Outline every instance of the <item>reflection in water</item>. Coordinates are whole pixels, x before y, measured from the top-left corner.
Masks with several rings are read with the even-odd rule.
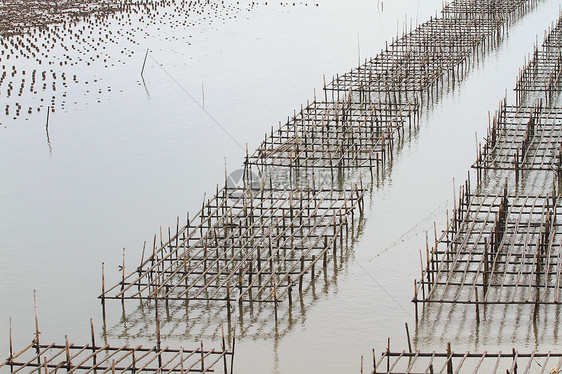
[[[49,154],[53,155],[52,154],[52,149],[49,132],[49,123],[50,111],[51,113],[50,107],[48,107],[47,112],[47,116],[45,128],[46,129],[46,133],[47,141],[49,149]]]
[[[447,342],[453,342],[464,349],[481,350],[489,346],[502,347],[508,347],[514,344],[531,349],[541,346],[554,346],[560,343],[559,336],[560,308],[555,305],[539,305],[536,310],[534,305],[503,305],[495,304],[480,306],[480,315],[477,320],[475,305],[429,303],[423,307],[423,315],[419,321],[414,340],[416,348],[422,350],[430,350],[436,346],[443,346]],[[462,330],[458,326],[463,326]]]
[[[314,305],[319,299],[337,291],[338,285],[337,281],[338,273],[346,269],[353,256],[353,246],[360,236],[364,227],[364,219],[361,215],[350,228],[349,234],[342,237],[343,245],[339,246],[337,256],[325,266],[318,266],[314,272],[308,271],[307,278],[300,288],[299,283],[295,284],[295,291],[282,302],[242,301],[238,303],[230,303],[230,308],[224,301],[214,300],[181,300],[145,299],[137,301],[122,301],[120,313],[118,303],[107,303],[107,336],[130,341],[154,338],[155,322],[160,316],[162,322],[161,333],[165,339],[196,341],[215,341],[221,337],[221,325],[225,326],[228,337],[232,339],[235,329],[237,337],[263,340],[282,339],[297,325],[303,325],[306,321],[306,311]],[[120,314],[120,319],[116,322],[111,318]]]

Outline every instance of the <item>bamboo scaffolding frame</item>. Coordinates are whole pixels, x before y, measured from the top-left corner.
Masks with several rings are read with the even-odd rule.
[[[262,143],[250,157],[247,164],[256,165],[262,168],[272,166],[314,168],[329,168],[333,171],[345,168],[362,167],[379,168],[393,144],[395,136],[403,134],[405,125],[411,128],[417,122],[417,105],[409,104],[381,104],[353,101],[353,93],[349,92],[346,100],[339,102],[312,102],[298,112],[274,133],[273,127]]]
[[[480,51],[494,46],[503,36],[509,23],[526,13],[536,5],[537,1],[520,1],[503,0],[499,1],[454,1],[443,9],[440,17],[432,18],[408,33],[404,32],[402,37],[397,37],[377,56],[345,74],[336,76],[329,84],[325,86],[325,90],[346,91],[352,90],[367,98],[362,100],[386,102],[418,102],[425,95],[431,96],[432,92],[429,88],[438,87],[440,83],[461,79]]]
[[[476,304],[477,321],[479,317],[478,305],[487,304],[516,305],[532,305],[536,307],[541,304],[558,304],[560,297],[560,286],[562,271],[562,238],[558,222],[561,211],[558,203],[562,170],[562,144],[561,140],[562,108],[545,105],[540,98],[531,106],[522,105],[519,98],[516,106],[509,106],[504,99],[489,126],[485,144],[477,148],[477,159],[473,166],[477,172],[477,187],[472,192],[469,180],[462,186],[450,220],[445,231],[426,256],[426,267],[422,269],[421,279],[415,283],[414,303]],[[483,178],[494,170],[515,175],[515,193],[508,193],[507,179],[502,189],[492,178]],[[552,45],[559,37],[562,16],[545,37],[544,45]],[[538,181],[544,185],[554,172],[551,192],[547,193],[544,187],[535,188]],[[527,67],[548,56],[535,49],[534,56]],[[518,183],[523,179],[535,178],[533,183]],[[550,89],[542,85],[543,92]]]
[[[561,148],[562,144],[562,108],[550,107],[543,107],[541,100],[535,107],[518,106],[507,106],[504,101],[500,104],[500,108],[494,117],[491,125],[488,129],[485,145],[480,149],[476,161],[472,167],[479,170],[479,172],[493,169],[498,170],[512,170],[518,173],[525,170],[549,171],[553,170],[557,171],[562,170]]]
[[[235,336],[229,344],[231,348],[229,350],[223,331],[221,349],[205,349],[203,341],[198,348],[192,349],[162,347],[159,334],[157,334],[157,343],[155,347],[131,346],[112,346],[108,344],[96,345],[93,323],[91,331],[92,335],[91,344],[80,345],[70,342],[67,335],[64,344],[40,344],[37,338],[33,339],[32,343],[16,353],[10,343],[10,355],[4,362],[0,362],[0,371],[7,369],[12,373],[35,372],[47,374],[56,373],[60,370],[71,373],[170,373],[215,372],[219,366],[222,373],[232,372],[232,364],[234,356]],[[40,333],[37,326],[36,336]],[[160,321],[158,318],[158,330]]]
[[[544,99],[547,105],[551,105],[555,95],[560,92],[561,88],[560,78],[562,73],[562,40],[561,36],[562,28],[562,21],[560,18],[545,34],[544,41],[540,49],[536,46],[528,61],[518,75],[515,88],[517,103],[521,103],[529,97],[534,98],[538,96]]]
[[[562,238],[556,216],[562,213],[556,199],[553,206],[552,196],[503,196],[497,194],[474,195],[469,200],[462,198],[458,209],[463,212],[460,222],[453,222],[438,244],[437,249],[432,249],[429,261],[432,265],[425,268],[420,287],[426,288],[424,302],[488,304],[557,304],[559,299],[559,289],[555,286],[560,283],[559,257]],[[483,297],[477,300],[473,297],[478,291]]]
[[[499,351],[491,352],[487,351],[479,352],[453,352],[450,343],[447,343],[447,349],[443,351],[418,351],[410,352],[406,350],[398,351],[392,351],[389,346],[378,359],[373,349],[373,361],[372,365],[373,373],[381,373],[396,374],[400,373],[421,374],[437,372],[450,374],[457,373],[520,373],[524,374],[535,373],[558,373],[562,367],[562,353],[549,351],[541,352],[535,350],[530,352],[520,352],[514,349],[506,352]]]
[[[101,295],[102,301],[106,299],[122,299],[209,300],[232,302],[279,302],[286,298],[292,287],[297,285],[301,288],[304,275],[312,272],[316,263],[322,261],[324,267],[328,258],[335,259],[337,247],[343,245],[343,235],[347,236],[353,225],[354,209],[362,212],[364,191],[357,188],[345,191],[332,189],[282,190],[239,188],[225,187],[205,203],[202,209],[191,221],[160,247],[135,270]]]

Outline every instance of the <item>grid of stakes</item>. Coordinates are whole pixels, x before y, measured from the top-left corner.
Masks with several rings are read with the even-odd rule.
[[[560,77],[562,72],[562,39],[561,35],[562,29],[562,19],[559,19],[555,25],[548,31],[541,48],[535,47],[531,57],[524,67],[520,71],[516,83],[517,103],[519,104],[532,94],[542,96],[545,100],[547,105],[551,104],[554,97],[561,89]]]
[[[423,302],[494,304],[557,304],[560,299],[560,289],[562,281],[562,261],[560,225],[555,218],[562,213],[557,196],[541,196],[507,195],[507,186],[503,192],[472,195],[463,191],[454,217],[442,238],[427,256],[429,260],[422,280],[416,290],[416,300],[420,291]]]
[[[537,306],[543,304],[558,304],[560,300],[560,288],[562,281],[562,238],[560,234],[559,216],[562,212],[559,201],[561,174],[560,125],[562,108],[544,106],[540,98],[533,106],[508,106],[504,100],[489,127],[485,145],[479,148],[476,162],[473,166],[477,171],[477,188],[472,192],[469,178],[461,188],[453,213],[440,240],[436,238],[434,247],[426,246],[426,262],[420,282],[416,281],[414,300],[417,309],[418,301],[430,303],[476,304],[478,318],[478,304],[527,304]],[[515,175],[516,193],[508,193],[507,179],[502,189],[495,179],[484,178],[492,169],[509,174],[513,171]],[[551,193],[541,186],[538,193],[535,183],[548,184],[548,177],[554,173]],[[535,182],[521,185],[519,181],[524,177]],[[559,34],[560,19],[556,27],[549,32]],[[546,40],[554,39],[546,36]]]
[[[522,172],[530,170],[543,171],[556,170],[559,174],[562,169],[562,108],[550,107],[544,107],[540,99],[536,105],[531,107],[523,106],[508,106],[503,100],[490,125],[484,146],[480,147],[476,161],[473,166],[477,171],[479,180],[488,170],[515,170],[517,180]]]
[[[227,343],[223,330],[221,349],[206,349],[202,341],[193,349],[173,348],[163,346],[160,337],[160,318],[156,324],[157,342],[154,347],[132,346],[113,346],[106,343],[96,344],[93,322],[91,321],[91,342],[82,345],[71,342],[66,335],[64,344],[51,343],[47,344],[41,343],[36,314],[36,331],[32,342],[19,352],[14,351],[12,340],[12,330],[10,326],[10,354],[6,361],[0,363],[0,371],[8,370],[12,373],[22,373],[35,372],[43,374],[56,373],[62,371],[76,373],[181,373],[207,373],[219,370],[225,374],[233,372],[233,366],[235,339]]]
[[[537,1],[524,1],[502,0],[493,2],[485,1],[454,1],[443,9],[441,17],[432,18],[404,36],[395,40],[376,56],[350,72],[335,77],[324,89],[329,90],[336,90],[378,93],[378,100],[384,101],[393,100],[401,102],[423,98],[424,93],[430,94],[429,88],[433,87],[438,88],[439,82],[461,79],[473,59],[477,57],[479,48],[484,49],[488,46],[493,46],[504,34],[507,24],[524,14],[535,5]],[[369,94],[370,99],[374,100],[375,95]]]
[[[447,82],[462,79],[474,58],[482,51],[492,47],[500,40],[509,21],[523,14],[536,4],[537,0],[523,1],[504,0],[492,2],[478,2],[455,1],[445,7],[441,18],[433,18],[402,37],[395,40],[378,55],[352,71],[336,78],[328,85],[324,82],[324,100],[308,104],[275,131],[265,135],[264,141],[245,163],[253,165],[285,167],[296,168],[328,168],[333,171],[348,167],[367,167],[378,172],[391,153],[395,137],[403,137],[406,121],[410,130],[417,118],[419,106],[424,94],[432,95],[431,87],[437,90],[446,77]]]
[[[371,100],[392,101],[413,101],[417,98],[424,99],[419,94],[426,91],[432,86],[437,86],[444,77],[461,79],[469,65],[470,59],[474,57],[473,53],[478,45],[483,45],[485,40],[493,41],[496,33],[502,30],[503,23],[498,20],[476,20],[437,18],[426,22],[406,36],[395,41],[377,56],[350,72],[335,78],[325,89],[346,91],[350,89],[362,92],[368,92]]]
[[[516,11],[527,4],[525,0],[508,1],[504,0],[457,0],[447,5],[444,8],[442,12],[444,15],[448,15],[456,17],[461,17],[463,16],[473,18],[481,17],[492,18],[497,18]]]
[[[89,15],[94,15],[100,17],[112,13],[124,10],[126,5],[122,2],[113,0],[67,0],[63,2],[53,2],[34,0],[3,0],[0,4],[0,35],[7,35],[20,33],[31,27],[44,27],[50,24],[61,23],[67,21],[77,21]]]
[[[363,212],[363,200],[364,190],[357,187],[350,190],[322,189],[295,189],[277,190],[264,188],[262,183],[261,188],[236,188],[224,187],[204,203],[202,209],[182,228],[177,228],[175,236],[169,235],[169,240],[158,248],[154,245],[153,252],[138,268],[126,277],[123,269],[122,281],[106,291],[102,290],[102,304],[108,299],[210,300],[232,302],[270,302],[275,304],[287,298],[291,304],[293,287],[297,286],[302,289],[306,274],[310,274],[311,281],[319,267],[325,268],[329,260],[336,261],[337,248],[343,245],[357,219],[355,211]]]
[[[263,167],[267,166],[317,168],[327,168],[333,172],[350,167],[368,167],[372,170],[379,169],[392,148],[395,135],[403,136],[405,126],[411,129],[417,120],[417,105],[407,104],[383,104],[355,101],[351,92],[344,101],[324,102],[314,101],[298,112],[276,131],[272,128],[270,134],[266,134],[264,141],[248,159],[248,164]]]
[[[348,229],[353,227],[353,214],[356,207],[362,212],[362,188],[349,192],[349,197],[340,197],[327,209],[319,208],[315,214],[287,222],[287,208],[274,208],[275,202],[287,202],[287,190],[283,198],[270,186],[283,184],[278,180],[271,180],[283,169],[289,169],[287,181],[303,179],[301,169],[312,170],[312,185],[316,175],[331,173],[331,187],[333,193],[334,174],[350,169],[368,167],[371,173],[377,171],[392,154],[391,150],[396,137],[401,137],[416,124],[419,108],[418,97],[402,100],[400,91],[334,89],[333,82],[329,87],[324,84],[324,98],[305,107],[276,132],[272,131],[259,148],[250,156],[246,156],[245,173],[249,175],[254,164],[264,173],[267,165],[270,182],[263,201],[255,203],[264,211],[255,211],[262,223],[248,223],[247,209],[239,207],[246,202],[220,196],[231,192],[218,192],[186,226],[180,229],[178,223],[174,237],[170,231],[168,243],[154,241],[152,255],[145,260],[145,248],[139,267],[127,276],[123,265],[121,282],[106,290],[103,274],[101,296],[104,314],[106,299],[139,299],[145,301],[165,299],[167,309],[169,300],[182,300],[192,305],[208,301],[226,301],[229,316],[232,302],[256,302],[274,305],[277,316],[277,303],[286,298],[291,302],[293,285],[306,290],[305,273],[314,285],[315,267],[325,270],[327,261],[338,263],[336,247],[340,247],[340,258],[344,256],[343,246],[348,245]],[[391,58],[383,67],[384,74],[392,76],[396,67],[405,64],[415,67],[403,74],[417,76],[423,90],[432,85],[437,90],[444,73],[461,79],[475,53],[483,52],[486,45],[493,46],[506,28],[506,21],[514,15],[526,12],[538,0],[512,1],[513,7],[507,15],[480,15],[477,23],[473,17],[446,17],[433,19],[393,44]],[[271,201],[270,207],[264,207],[267,200]],[[315,200],[306,204],[317,204]]]
[[[467,351],[463,352],[454,352],[450,343],[447,343],[446,349],[442,351],[426,351],[412,350],[411,345],[407,350],[397,351],[391,351],[389,339],[387,348],[379,358],[373,349],[372,373],[386,373],[390,374],[399,373],[421,374],[430,373],[444,373],[448,374],[461,373],[492,373],[496,374],[511,373],[520,373],[524,374],[535,373],[558,373],[562,365],[562,353],[549,351],[543,352],[534,351],[530,352],[520,352],[514,349],[506,352],[499,351],[491,352],[485,351],[480,353]]]
[[[345,239],[343,246],[338,246],[336,261],[330,260],[327,267],[317,266],[303,279],[302,290],[299,283],[298,292],[293,293],[294,301],[288,307],[277,307],[272,303],[242,303],[237,305],[200,300],[191,301],[141,300],[136,303],[121,303],[123,310],[122,314],[127,316],[127,322],[118,321],[108,329],[108,336],[119,338],[141,339],[153,334],[155,315],[162,315],[162,334],[168,339],[194,341],[213,339],[220,335],[220,326],[215,322],[223,320],[228,324],[229,330],[235,325],[237,335],[242,337],[257,336],[261,339],[271,339],[282,338],[291,332],[294,324],[306,319],[306,313],[318,300],[320,295],[329,295],[330,290],[337,285],[339,273],[347,266],[353,244],[360,232],[364,220],[359,218],[357,225]]]

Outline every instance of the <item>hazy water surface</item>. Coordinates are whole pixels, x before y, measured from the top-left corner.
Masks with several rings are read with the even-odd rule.
[[[30,343],[34,329],[33,290],[37,290],[42,341],[63,341],[65,333],[75,342],[88,341],[90,317],[101,330],[101,263],[106,262],[106,283],[117,282],[124,247],[129,270],[138,264],[144,240],[150,242],[160,227],[175,226],[176,218],[198,210],[205,194],[211,194],[224,181],[225,163],[230,172],[242,164],[247,142],[250,152],[259,145],[264,133],[322,90],[322,76],[347,72],[366,56],[374,56],[405,22],[425,21],[441,7],[441,1],[420,0],[366,1],[319,0],[306,3],[232,3],[232,8],[198,16],[189,27],[176,23],[182,17],[153,14],[153,23],[132,16],[130,26],[110,17],[103,26],[117,41],[104,43],[107,63],[96,52],[56,47],[50,52],[62,58],[93,57],[90,64],[48,66],[60,75],[47,81],[50,87],[35,94],[6,95],[6,83],[2,87],[2,101],[9,106],[9,114],[0,113],[0,295],[0,351],[8,355],[9,320],[11,316],[16,349]],[[359,372],[361,354],[369,361],[372,347],[381,353],[389,336],[397,348],[405,348],[404,322],[408,323],[414,336],[413,280],[420,274],[419,250],[425,247],[425,232],[444,227],[446,209],[452,209],[453,186],[463,182],[475,155],[475,131],[482,142],[490,112],[506,94],[511,98],[516,75],[537,37],[558,17],[558,3],[545,0],[532,12],[514,24],[498,48],[476,63],[465,80],[423,111],[419,130],[404,140],[385,175],[370,194],[364,227],[348,261],[332,280],[310,293],[306,305],[276,327],[272,322],[263,324],[264,328],[251,330],[251,318],[244,321],[247,332],[237,340],[235,370],[239,373],[328,373]],[[535,335],[523,319],[521,334],[477,334],[472,323],[441,314],[442,322],[429,316],[421,324],[417,345],[430,350],[441,348],[447,340],[466,348],[513,346],[527,350],[558,343],[544,321]],[[109,307],[108,340],[111,344],[152,340],[152,335],[133,336],[140,328],[131,319],[123,324],[119,302]],[[17,66],[14,82],[21,80],[21,70],[40,68],[22,58],[2,61],[7,71]],[[193,347],[189,331],[170,331],[166,343]],[[203,317],[187,325],[195,331],[207,323]],[[141,81],[140,73],[147,48],[150,52]],[[46,132],[46,108],[53,106]],[[61,84],[60,73],[66,72],[67,86]],[[15,115],[16,102],[22,106],[20,116]],[[446,337],[439,331],[447,326]],[[74,73],[79,82],[71,83]]]

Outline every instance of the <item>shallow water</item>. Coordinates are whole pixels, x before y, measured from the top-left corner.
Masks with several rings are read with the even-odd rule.
[[[7,97],[5,83],[2,87],[2,103],[10,104],[10,114],[0,113],[0,276],[2,302],[0,308],[0,350],[8,354],[9,319],[11,315],[16,349],[30,343],[34,329],[33,290],[37,290],[41,341],[62,341],[66,333],[73,342],[88,341],[90,317],[101,330],[101,262],[106,262],[106,284],[118,282],[123,247],[130,269],[138,263],[144,240],[150,243],[160,227],[175,226],[176,218],[198,210],[205,194],[224,182],[225,158],[229,173],[243,162],[246,142],[251,152],[267,132],[322,88],[322,76],[349,71],[362,58],[375,55],[405,19],[424,21],[441,8],[441,1],[404,0],[388,2],[362,1],[318,0],[314,3],[239,5],[221,13],[197,18],[202,22],[185,27],[157,22],[138,30],[138,18],[132,17],[130,28],[110,18],[103,28],[124,34],[104,46],[113,66],[91,55],[97,51],[66,50],[59,45],[53,55],[70,55],[73,59],[93,57],[94,61],[54,69],[58,78],[47,81],[48,89],[37,94]],[[235,367],[237,373],[359,372],[361,355],[369,362],[372,347],[381,353],[389,336],[396,348],[406,348],[404,323],[408,322],[416,345],[429,350],[443,348],[447,340],[462,348],[516,347],[529,350],[558,344],[558,335],[549,329],[558,324],[547,310],[534,331],[526,313],[492,311],[478,329],[469,310],[427,312],[415,333],[412,280],[420,275],[419,250],[425,247],[425,232],[444,227],[446,209],[452,209],[453,186],[462,183],[475,156],[475,130],[481,141],[488,123],[488,111],[493,111],[505,94],[511,97],[516,75],[536,39],[558,15],[558,3],[545,0],[532,12],[514,24],[498,48],[479,61],[461,84],[445,93],[422,114],[419,131],[404,140],[384,178],[373,189],[362,233],[342,269],[324,286],[311,292],[304,308],[297,308],[291,318],[282,319],[276,332],[272,321],[251,327],[248,318],[237,327],[244,331],[237,341]],[[151,326],[140,328],[130,321],[125,335],[119,302],[109,307],[108,340],[115,345],[134,340],[152,341]],[[191,347],[213,317],[204,316],[185,325],[194,331],[170,331],[164,342]],[[28,74],[36,65],[21,58],[2,63]],[[143,73],[144,85],[140,73],[147,48],[151,50]],[[49,116],[48,133],[45,124],[48,104],[56,108]],[[22,76],[20,72],[13,78],[16,95]],[[64,70],[68,83],[65,88],[59,76]],[[15,116],[16,102],[22,105],[20,116]],[[69,82],[76,73],[78,84]]]

